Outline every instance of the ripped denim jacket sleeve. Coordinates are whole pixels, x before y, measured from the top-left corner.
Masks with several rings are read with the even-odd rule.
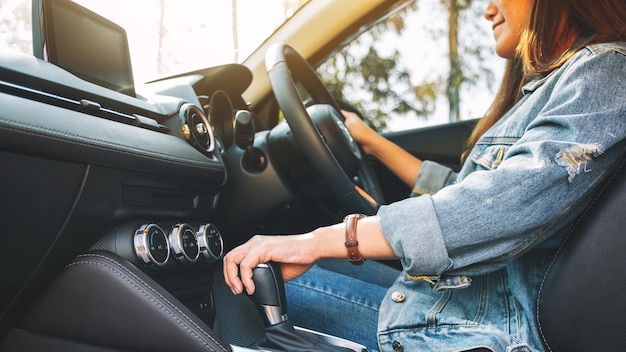
[[[545,241],[560,230],[581,211],[590,194],[605,179],[626,149],[626,49],[624,43],[611,43],[587,47],[581,50],[560,68],[549,75],[525,85],[523,99],[481,137],[461,170],[455,183],[453,174],[437,167],[425,166],[428,173],[444,175],[444,180],[438,184],[418,178],[416,188],[426,190],[426,194],[381,207],[379,213],[384,234],[409,275],[472,275],[490,272],[501,268]],[[440,186],[444,188],[436,192],[431,192]]]

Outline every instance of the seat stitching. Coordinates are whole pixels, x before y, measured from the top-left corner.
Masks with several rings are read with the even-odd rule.
[[[195,332],[185,325],[183,321],[166,309],[168,307],[184,317],[189,323],[199,330],[203,332],[206,337],[222,348],[223,351],[228,351],[221,346],[222,345],[203,329],[201,328],[183,312],[181,311],[174,305],[140,278],[122,266],[115,265],[115,267],[97,261],[89,260],[82,260],[70,263],[67,267],[74,266],[80,264],[93,264],[108,269],[130,284],[161,309],[178,322],[180,326],[213,351],[216,351]],[[78,258],[83,257],[87,258],[91,257],[95,257],[118,264],[113,260],[105,256],[94,254],[90,254],[88,255],[79,255]],[[159,302],[152,297],[146,292],[146,287],[153,294],[162,300],[164,302]],[[124,274],[128,275],[142,284],[144,288],[140,287],[126,276]]]
[[[537,323],[541,337],[549,351],[553,352],[547,340],[540,322],[540,310],[539,308],[542,292],[546,282],[547,278],[559,255],[570,238],[579,225],[593,206],[611,183],[618,173],[626,163],[625,159],[604,183],[601,189],[578,218],[574,225],[570,230],[554,255],[542,280],[536,302],[536,309]]]

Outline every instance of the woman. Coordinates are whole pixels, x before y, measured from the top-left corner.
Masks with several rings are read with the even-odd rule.
[[[296,315],[306,308],[306,320],[328,327],[324,331],[366,344],[371,350],[394,351],[453,350],[458,351],[478,349],[527,351],[544,349],[536,321],[535,298],[550,260],[574,219],[589,202],[589,197],[626,152],[626,3],[622,0],[491,0],[484,15],[493,24],[496,53],[509,61],[505,76],[493,105],[471,135],[463,167],[458,175],[441,165],[416,159],[374,133],[353,115],[347,114],[347,125],[366,151],[377,157],[420,195],[381,207],[376,217],[351,217],[346,223],[320,228],[306,234],[287,236],[256,236],[224,256],[225,280],[235,294],[255,291],[250,272],[259,262],[278,261],[288,285],[288,301],[296,300]],[[346,258],[345,232],[357,234],[358,246],[348,246],[351,256],[379,259],[400,258],[403,270],[392,285],[372,278],[370,269],[358,266],[361,276],[334,274],[314,263],[325,258]],[[339,313],[323,321],[312,312],[315,305],[322,306],[320,315],[336,306]],[[386,270],[375,262],[367,261],[372,270]],[[373,331],[378,316],[378,345]],[[300,324],[291,309],[290,318]]]

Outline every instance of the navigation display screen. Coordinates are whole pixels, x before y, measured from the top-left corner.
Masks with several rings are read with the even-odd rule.
[[[46,0],[43,5],[45,48],[48,61],[57,65],[87,81],[135,97],[134,83],[126,33],[122,27],[92,12],[69,0]]]

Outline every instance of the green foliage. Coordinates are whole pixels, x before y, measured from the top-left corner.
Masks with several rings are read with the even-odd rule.
[[[318,72],[329,89],[336,97],[353,105],[362,112],[367,123],[379,131],[385,131],[391,114],[405,118],[427,119],[435,109],[435,102],[443,96],[448,102],[450,110],[450,120],[460,120],[460,93],[462,88],[471,86],[484,81],[491,82],[493,75],[492,71],[484,65],[484,35],[476,26],[476,19],[483,17],[471,6],[478,1],[468,0],[439,0],[440,8],[448,13],[448,22],[445,31],[425,25],[424,35],[431,35],[433,42],[448,44],[448,72],[434,72],[420,81],[411,75],[410,71],[400,63],[398,49],[388,52],[382,52],[383,45],[376,45],[387,38],[390,32],[400,36],[409,25],[406,21],[407,15],[418,10],[418,0],[393,14],[386,20],[369,29],[343,48],[318,68]],[[459,31],[462,25],[467,31]]]
[[[405,28],[405,22],[402,14],[416,7],[416,2],[409,7],[393,15],[386,21],[380,23],[343,48],[317,69],[327,87],[335,97],[341,100],[348,101],[364,113],[365,120],[369,125],[378,130],[385,130],[389,119],[388,113],[391,111],[399,115],[411,115],[418,118],[425,118],[432,112],[437,94],[437,82],[429,81],[414,85],[409,71],[398,64],[400,54],[397,49],[386,56],[378,51],[375,46],[370,44],[377,42],[387,32],[391,30],[400,35]],[[354,87],[366,90],[370,96],[364,99],[347,99],[345,95],[346,91],[354,91]],[[359,48],[366,48],[365,52],[357,54]]]
[[[402,115],[410,114],[419,118],[424,118],[432,112],[437,94],[438,83],[434,82],[427,82],[414,86],[411,81],[411,76],[408,71],[397,64],[399,55],[397,50],[385,57],[371,45],[363,57],[357,57],[343,51],[319,68],[317,72],[322,72],[323,81],[334,96],[342,100],[349,100],[344,96],[344,92],[354,86],[361,87],[368,91],[370,95],[367,99],[359,99],[354,102],[356,108],[365,113],[366,122],[378,130],[385,130],[389,111]],[[367,106],[364,105],[364,100],[368,102]]]

